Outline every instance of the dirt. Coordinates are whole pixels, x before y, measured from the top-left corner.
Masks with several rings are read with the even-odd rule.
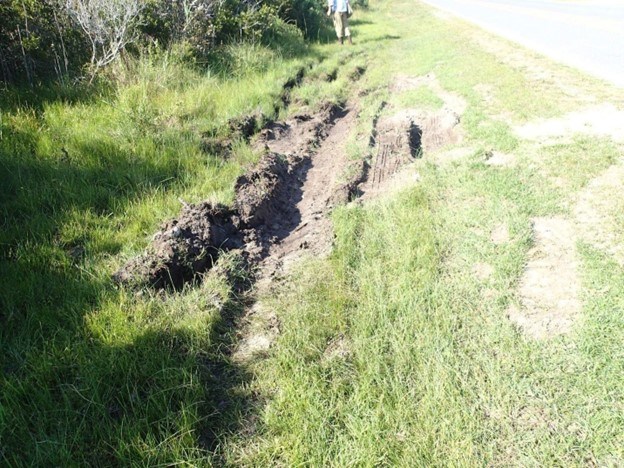
[[[362,163],[350,163],[346,151],[346,140],[355,125],[357,112],[347,106],[341,109],[336,109],[335,123],[329,132],[323,131],[311,142],[299,147],[297,132],[287,134],[278,140],[270,140],[266,142],[271,151],[296,149],[295,151],[312,152],[313,156],[306,158],[305,172],[301,174],[300,196],[294,199],[294,218],[291,218],[291,230],[278,242],[270,245],[265,267],[270,268],[287,263],[301,256],[303,252],[315,254],[322,254],[330,251],[333,235],[328,213],[336,204],[348,201],[355,190],[363,169]],[[351,181],[343,179],[348,167],[354,175]]]
[[[132,260],[114,275],[114,279],[121,283],[159,288],[170,286],[178,288],[195,278],[197,274],[205,271],[214,265],[221,251],[242,247],[242,237],[232,220],[232,212],[224,207],[204,202],[192,205],[184,205],[178,218],[164,223],[161,228],[153,237],[150,245],[144,254]]]
[[[280,324],[275,314],[270,309],[260,302],[256,302],[246,310],[241,323],[237,324],[240,331],[238,343],[232,354],[232,358],[234,362],[243,363],[248,362],[253,359],[265,355],[268,351],[280,332]]]
[[[282,88],[282,92],[280,98],[281,103],[284,107],[288,107],[291,101],[291,91],[295,88],[299,86],[302,82],[305,76],[306,68],[300,68],[295,75],[287,80],[284,84]],[[280,109],[276,109],[277,111]]]
[[[253,274],[254,288],[245,291],[255,298],[244,301],[248,306],[235,325],[238,338],[231,353],[232,359],[240,363],[248,363],[268,352],[279,331],[277,318],[270,308],[257,300],[291,265],[302,257],[324,255],[332,249],[333,231],[329,214],[335,206],[346,203],[362,195],[363,189],[378,185],[400,166],[445,142],[459,118],[452,113],[436,114],[408,111],[377,120],[370,148],[387,159],[376,158],[371,168],[365,161],[350,161],[346,148],[348,137],[355,129],[359,111],[354,106],[325,104],[315,113],[297,115],[285,121],[268,123],[253,138],[248,135],[257,124],[258,118],[244,119],[231,125],[232,130],[241,138],[250,138],[253,147],[264,154],[257,164],[236,180],[234,205],[230,211],[205,203],[184,206],[179,217],[164,224],[144,254],[132,260],[114,276],[119,282],[142,286],[179,288],[215,265],[221,252],[230,249],[239,249]],[[327,353],[343,355],[342,345],[335,344],[337,351]],[[413,184],[418,176],[413,174],[410,179]]]
[[[514,128],[516,135],[524,139],[545,142],[560,139],[568,139],[575,134],[581,134],[599,137],[609,137],[618,142],[624,142],[624,134],[621,130],[624,126],[624,113],[611,103],[597,104],[579,111],[571,112],[559,118],[543,119]]]
[[[327,103],[314,115],[298,115],[287,121],[268,124],[253,144],[266,152],[258,163],[236,181],[234,208],[230,210],[205,202],[194,205],[185,205],[179,217],[164,224],[155,236],[144,254],[130,261],[113,276],[120,283],[158,288],[172,287],[178,289],[214,265],[221,251],[241,248],[250,263],[263,267],[268,256],[271,263],[279,262],[283,256],[303,248],[322,251],[330,241],[329,235],[322,238],[317,234],[331,230],[327,217],[328,207],[336,177],[347,163],[344,153],[338,154],[353,121],[351,110]],[[243,128],[251,128],[251,124],[243,123]],[[326,174],[332,174],[329,181]]]
[[[491,231],[490,238],[491,242],[497,245],[502,245],[507,243],[510,241],[510,237],[509,230],[506,224],[499,224]]]
[[[513,167],[516,163],[516,156],[512,154],[504,153],[496,151],[488,151],[485,155],[485,164],[490,166],[507,167]]]
[[[384,127],[395,128],[409,127],[407,131],[411,157],[419,157],[426,153],[433,162],[437,164],[463,158],[473,150],[462,148],[454,148],[450,150],[440,151],[441,149],[461,143],[463,139],[460,123],[461,117],[466,110],[467,104],[462,97],[447,91],[442,87],[434,73],[416,77],[399,74],[389,87],[393,93],[400,93],[424,87],[431,89],[443,102],[442,108],[436,111],[426,111],[415,109],[407,109],[379,121],[379,132],[384,134]],[[382,165],[386,157],[385,150],[389,143],[382,141],[380,156]],[[401,142],[397,141],[394,146],[401,146]]]
[[[341,333],[334,337],[329,341],[325,350],[323,354],[323,359],[326,363],[328,361],[339,360],[345,360],[349,359],[352,355],[351,344],[349,340],[345,335]]]
[[[218,135],[211,131],[207,132],[202,135],[200,147],[205,152],[217,157],[225,159],[230,158],[233,146],[236,141],[243,141],[248,142],[261,126],[270,119],[261,112],[254,113],[233,118],[229,120],[227,126],[229,131],[227,136]]]
[[[289,157],[275,153],[267,153],[255,167],[238,179],[235,185],[235,197],[234,208],[238,214],[237,224],[246,228],[268,228],[278,232],[280,227],[276,227],[278,223],[285,223],[287,227],[293,222],[287,218],[292,218],[292,198],[297,196],[298,184],[293,184],[293,179],[297,179],[296,171],[303,163],[303,157]]]
[[[564,218],[535,218],[533,222],[534,238],[534,246],[529,253],[529,259],[519,285],[520,306],[511,306],[508,312],[509,319],[519,327],[526,335],[538,339],[545,339],[568,333],[581,312],[581,304],[579,293],[581,287],[578,273],[579,265],[576,256],[576,234],[573,223]]]
[[[413,184],[419,180],[419,176],[410,163],[425,156],[433,157],[444,147],[462,142],[462,134],[460,124],[461,116],[467,104],[461,98],[442,89],[434,75],[430,74],[423,77],[411,77],[399,74],[391,86],[392,91],[398,93],[424,86],[430,87],[446,103],[442,109],[434,111],[415,109],[404,109],[387,116],[387,103],[382,102],[374,121],[369,144],[372,156],[366,182],[359,186],[364,200],[375,197],[383,193],[391,193],[394,189]]]
[[[480,262],[473,265],[472,270],[473,275],[480,281],[484,281],[490,278],[494,274],[495,270],[493,266],[487,263]]]
[[[536,247],[529,253],[530,259],[521,282],[519,293],[522,306],[510,308],[509,316],[527,335],[540,339],[568,333],[581,315],[582,304],[579,297],[581,285],[578,278],[575,242],[581,240],[614,259],[619,265],[624,265],[624,252],[616,223],[613,194],[621,192],[624,175],[624,166],[620,163],[609,168],[599,176],[590,181],[582,190],[571,198],[572,215],[571,219],[555,218],[548,220],[538,220],[535,225]],[[578,134],[602,138],[609,138],[616,142],[624,142],[621,129],[624,124],[624,112],[611,104],[593,104],[588,107],[567,114],[558,118],[542,119],[515,127],[514,132],[521,138],[541,144],[554,144],[570,141]],[[555,179],[554,183],[559,186],[565,186],[565,179]]]
[[[624,184],[624,163],[620,163],[612,166],[599,176],[591,181],[577,196],[573,209],[580,237],[583,241],[606,254],[610,256],[621,265],[624,265],[624,247],[621,242],[622,238],[620,230],[615,222],[614,217],[619,215],[616,204],[614,204],[614,194],[621,194]]]

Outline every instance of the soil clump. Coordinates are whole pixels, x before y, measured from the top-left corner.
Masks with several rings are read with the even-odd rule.
[[[195,278],[196,274],[205,271],[214,265],[221,250],[229,250],[242,247],[242,237],[234,224],[231,211],[224,207],[206,202],[189,205],[185,204],[178,218],[165,222],[157,233],[153,236],[152,241],[144,254],[130,261],[114,275],[114,279],[121,283],[142,286],[148,286],[158,289],[170,286],[178,288]]]
[[[178,218],[166,222],[154,236],[151,243],[143,254],[131,260],[113,276],[117,282],[130,285],[178,289],[212,267],[222,251],[241,249],[249,263],[257,265],[271,253],[272,247],[283,255],[298,246],[293,246],[292,235],[297,230],[297,237],[307,232],[312,221],[320,220],[329,208],[327,201],[332,195],[324,178],[329,169],[324,167],[315,180],[307,175],[316,166],[311,157],[323,149],[322,142],[329,137],[329,130],[348,114],[348,110],[336,105],[326,104],[315,114],[298,115],[286,121],[269,123],[257,136],[254,146],[265,153],[257,164],[237,180],[235,186],[235,201],[231,210],[206,202],[190,205],[185,204]],[[327,199],[311,209],[308,201],[300,206],[306,182],[308,191],[326,192]],[[307,200],[316,200],[319,194],[313,193]],[[334,136],[335,140],[343,139],[344,135]],[[336,155],[328,154],[320,157],[331,158]]]

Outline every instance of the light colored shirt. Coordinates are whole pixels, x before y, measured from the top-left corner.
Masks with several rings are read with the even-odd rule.
[[[334,12],[338,12],[343,13],[348,11],[348,0],[328,0],[328,5],[331,9]]]

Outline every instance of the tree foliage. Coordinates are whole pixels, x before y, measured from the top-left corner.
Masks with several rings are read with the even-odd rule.
[[[90,62],[92,80],[98,70],[115,60],[128,44],[136,41],[138,32],[135,26],[137,19],[143,8],[144,4],[141,0],[66,0],[65,5],[66,10],[80,27],[91,46],[91,57]]]
[[[61,79],[79,70],[86,58],[86,48],[80,33],[75,27],[63,8],[54,0],[1,0],[0,5],[0,80],[7,82],[17,82],[26,81],[31,84],[44,77],[54,76]]]
[[[296,27],[309,37],[315,37],[322,24],[323,0],[0,0],[0,81],[35,84],[43,80],[83,76],[87,72],[91,75],[114,60],[133,43],[138,47],[148,44],[166,48],[175,43],[184,42],[196,57],[206,57],[222,45],[237,41],[267,41],[284,31],[287,23]]]

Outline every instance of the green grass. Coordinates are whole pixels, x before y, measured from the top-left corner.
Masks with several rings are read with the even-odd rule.
[[[479,47],[469,26],[439,19],[418,2],[400,0],[394,3],[376,2],[353,18],[354,46],[293,44],[278,51],[248,44],[230,47],[208,72],[184,65],[177,52],[145,57],[111,71],[111,82],[89,90],[10,90],[1,97],[0,144],[0,460],[7,465],[109,465],[380,466],[618,466],[624,461],[624,418],[622,374],[622,267],[591,247],[581,243],[583,317],[571,335],[542,343],[525,338],[505,318],[532,243],[531,217],[567,214],[576,192],[621,157],[621,147],[610,141],[577,137],[566,143],[538,146],[515,137],[513,124],[562,114],[585,103],[549,83],[534,80]],[[263,300],[279,317],[281,335],[266,357],[245,367],[230,360],[226,351],[237,339],[231,325],[243,306],[222,271],[243,275],[237,255],[225,256],[220,270],[207,275],[199,285],[174,294],[138,293],[114,286],[109,276],[121,265],[143,249],[161,222],[179,212],[179,200],[231,202],[233,181],[256,156],[245,142],[237,142],[232,158],[201,152],[203,135],[227,135],[229,119],[258,111],[268,118],[309,111],[322,102],[349,100],[358,107],[358,124],[347,143],[350,158],[366,158],[373,119],[406,108],[437,109],[444,103],[429,86],[394,94],[387,88],[396,75],[418,76],[433,73],[442,87],[466,100],[463,145],[473,150],[466,158],[436,167],[425,158],[416,164],[423,182],[394,196],[363,206],[340,207],[334,211],[335,249],[329,258],[306,261]],[[304,68],[303,84],[292,91],[290,109],[279,108],[283,83]],[[491,149],[515,154],[516,167],[489,167],[483,155]],[[575,84],[600,97],[619,94],[585,78]],[[509,229],[509,243],[490,243],[490,233],[502,224]],[[491,275],[475,275],[477,265],[490,265]],[[351,78],[356,67],[367,68],[361,80]]]
[[[377,6],[374,22],[362,24],[360,43],[381,38],[378,54],[368,50],[368,72],[360,87],[371,91],[358,101],[360,120],[348,147],[352,157],[367,157],[367,138],[375,115],[393,113],[404,107],[438,108],[442,102],[427,87],[392,95],[385,86],[398,74],[418,76],[433,72],[444,89],[458,94],[469,104],[461,122],[466,133],[463,145],[476,149],[467,158],[437,167],[425,159],[416,166],[423,182],[393,198],[360,207],[342,208],[334,212],[335,246],[328,260],[312,260],[301,266],[279,293],[262,299],[277,311],[283,331],[269,357],[250,366],[256,375],[248,394],[263,395],[267,401],[259,412],[254,436],[233,435],[225,448],[233,465],[329,466],[584,466],[588,464],[615,466],[621,464],[623,423],[620,345],[621,267],[587,246],[581,245],[584,316],[570,336],[541,342],[526,338],[505,318],[508,306],[518,301],[515,291],[532,244],[531,218],[567,214],[574,195],[619,158],[622,148],[607,140],[578,137],[567,143],[538,147],[515,137],[512,123],[561,114],[582,105],[548,83],[535,82],[473,45],[471,30],[458,24],[440,21],[409,1],[388,6]],[[509,151],[517,159],[514,167],[492,167],[485,164],[485,150]],[[509,241],[498,246],[490,241],[491,232],[503,224],[509,230]],[[485,103],[477,88],[489,84],[495,104]],[[581,84],[588,94],[599,88],[585,79]],[[491,266],[491,273],[481,276],[474,271],[481,265]],[[383,39],[389,29],[401,39]]]
[[[234,179],[257,157],[245,142],[236,143],[230,159],[201,151],[203,134],[227,133],[229,119],[258,111],[270,119],[277,116],[283,84],[303,66],[316,66],[320,56],[313,50],[292,57],[255,45],[231,46],[227,52],[232,61],[226,71],[202,71],[184,64],[175,52],[145,57],[110,71],[115,81],[85,90],[44,89],[37,93],[12,90],[2,97],[0,152],[0,217],[3,226],[0,235],[0,340],[2,344],[0,386],[0,459],[2,463],[66,466],[76,464],[168,464],[184,460],[190,463],[209,463],[218,439],[230,423],[214,416],[229,387],[224,378],[233,381],[240,371],[224,360],[230,321],[226,315],[239,309],[224,278],[212,274],[199,288],[164,297],[141,294],[113,286],[111,275],[124,262],[141,251],[162,221],[178,214],[181,198],[189,203],[206,199],[227,203],[232,200]]]

